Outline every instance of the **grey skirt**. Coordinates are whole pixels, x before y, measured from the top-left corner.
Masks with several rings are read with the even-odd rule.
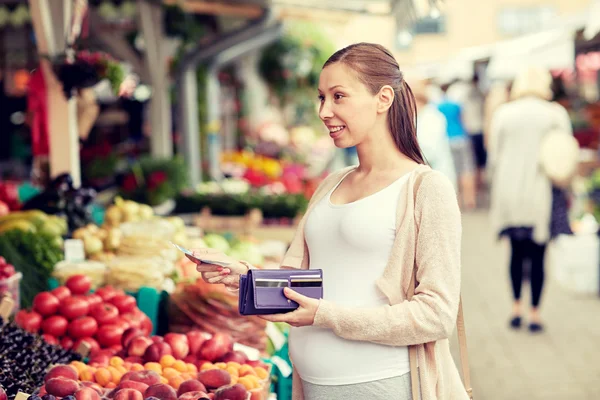
[[[368,382],[355,384],[343,385],[319,385],[310,383],[302,380],[304,396],[304,400],[360,400],[364,399],[375,400],[412,400],[410,372],[401,376]]]

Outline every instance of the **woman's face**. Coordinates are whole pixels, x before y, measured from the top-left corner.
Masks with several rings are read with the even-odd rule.
[[[319,83],[319,97],[320,103],[319,116],[327,127],[336,147],[345,148],[358,145],[366,139],[376,122],[378,114],[378,103],[377,96],[371,94],[366,86],[359,80],[355,71],[341,63],[336,63],[328,65],[321,71]]]

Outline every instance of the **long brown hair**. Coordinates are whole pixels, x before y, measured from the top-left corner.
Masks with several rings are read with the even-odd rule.
[[[397,62],[392,54],[383,46],[370,43],[357,43],[346,47],[334,53],[325,63],[323,67],[339,62],[356,71],[361,82],[366,85],[370,92],[375,96],[384,85],[390,85],[394,90],[394,100],[388,113],[388,124],[397,147],[403,154],[420,164],[426,164],[417,140],[416,127],[416,119],[417,113],[415,99],[411,89],[405,80]]]

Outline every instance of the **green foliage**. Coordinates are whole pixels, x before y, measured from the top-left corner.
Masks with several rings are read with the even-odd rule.
[[[334,45],[319,27],[310,23],[291,23],[286,26],[286,31],[281,39],[265,48],[259,63],[259,73],[284,104],[291,100],[300,105],[298,119],[302,119],[305,113],[313,111],[320,72],[325,62],[335,50]]]
[[[158,205],[170,199],[174,199],[178,194],[182,190],[189,184],[189,179],[186,166],[182,158],[176,157],[169,159],[159,159],[148,156],[143,156],[130,166],[119,188],[119,195],[125,199],[128,199],[153,206]]]
[[[12,230],[0,235],[0,254],[19,271],[23,274],[23,278],[21,282],[21,303],[22,307],[27,307],[31,306],[33,299],[37,293],[47,290],[47,283],[54,268],[55,264],[63,259],[63,253],[59,238],[42,232],[35,233],[18,230]]]
[[[212,215],[227,216],[241,216],[247,214],[253,207],[262,211],[264,218],[293,218],[305,211],[309,201],[301,194],[263,195],[259,193],[247,193],[245,194],[204,194],[182,195],[177,198],[177,202],[176,213],[187,213],[198,212],[206,207],[210,207]]]

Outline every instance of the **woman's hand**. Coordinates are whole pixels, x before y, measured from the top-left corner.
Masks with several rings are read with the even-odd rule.
[[[299,304],[299,307],[295,310],[291,312],[281,314],[265,315],[261,315],[260,317],[268,321],[275,322],[285,322],[295,327],[309,326],[313,325],[316,313],[319,306],[319,300],[305,296],[289,288],[284,288],[284,295],[289,299],[294,301]]]
[[[206,260],[213,260],[228,264],[226,268],[218,265],[202,262],[191,257],[187,256],[190,260],[197,264],[197,271],[201,273],[204,280],[209,283],[214,284],[223,284],[234,289],[239,287],[239,275],[247,273],[248,267],[240,262],[230,257],[215,249],[205,248],[193,250],[194,256]]]

